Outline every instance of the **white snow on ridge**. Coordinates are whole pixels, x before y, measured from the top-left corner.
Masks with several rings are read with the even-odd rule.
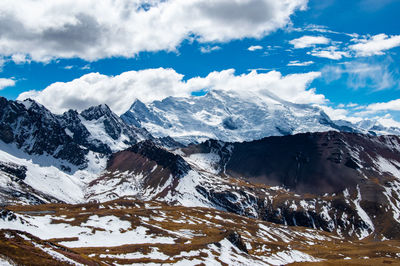
[[[381,172],[384,172],[392,174],[393,176],[400,180],[400,167],[399,165],[384,158],[380,156],[378,156],[375,163],[378,167]]]
[[[86,169],[80,170],[74,166],[64,161],[56,159],[54,157],[47,155],[29,155],[20,150],[13,144],[6,144],[0,140],[0,162],[8,162],[27,167],[26,177],[24,181],[26,184],[43,193],[68,203],[79,203],[84,202],[84,199],[86,184],[94,178],[105,168],[106,162],[106,158],[102,158],[92,152],[87,155],[88,162],[88,166]],[[69,166],[72,170],[71,174],[61,171],[60,169],[62,165]]]
[[[200,153],[196,154],[193,154],[188,157],[185,157],[185,160],[197,166],[201,169],[203,169],[210,172],[214,174],[218,174],[219,173],[218,164],[221,159],[219,155],[214,153]]]
[[[172,202],[177,201],[180,205],[188,207],[208,207],[212,206],[211,203],[202,196],[200,194],[196,189],[196,186],[205,182],[206,181],[203,176],[196,172],[191,169],[187,175],[181,178],[179,183],[176,188],[176,192],[172,196],[171,191],[165,196],[164,200],[167,202]]]
[[[124,141],[129,141],[128,137],[127,137],[123,134],[118,138],[120,139],[115,140],[108,135],[105,129],[104,124],[105,117],[101,117],[100,119],[96,120],[90,120],[92,121],[87,120],[81,116],[80,117],[82,123],[86,128],[89,132],[91,134],[90,139],[96,139],[109,146],[113,152],[119,151],[125,149],[129,147],[129,145],[125,144]]]

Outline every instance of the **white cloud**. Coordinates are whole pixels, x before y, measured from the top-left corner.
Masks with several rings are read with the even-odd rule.
[[[392,49],[392,48],[400,46],[400,35],[389,36],[385,34],[380,34],[370,37],[366,37],[362,39],[356,39],[352,40],[357,43],[348,47],[355,51],[358,56],[364,56],[383,55],[384,51]]]
[[[329,44],[331,40],[323,36],[307,36],[307,35],[296,39],[291,40],[289,43],[293,45],[295,49],[300,49],[304,48],[313,47],[316,45],[320,44],[324,45],[325,44]]]
[[[300,103],[315,103],[322,104],[326,101],[324,96],[316,93],[314,89],[308,89],[311,82],[316,78],[320,76],[320,72],[312,72],[301,74],[293,74],[285,76],[275,70],[267,73],[258,73],[254,71],[247,74],[236,75],[233,69],[210,73],[205,77],[197,77],[184,81],[182,75],[177,73],[172,69],[157,68],[138,71],[129,71],[116,76],[108,76],[97,73],[91,73],[69,82],[58,82],[49,86],[42,91],[31,91],[20,94],[18,100],[33,98],[47,107],[54,112],[61,113],[71,108],[79,110],[103,103],[108,104],[116,113],[120,114],[127,110],[136,98],[146,102],[163,99],[169,96],[187,96],[196,91],[204,89],[209,90],[222,90],[245,94],[249,92],[256,93],[262,99],[265,94],[272,93],[278,95],[285,100]]]
[[[318,32],[322,33],[339,34],[344,34],[342,33],[330,30],[327,26],[311,24],[309,24],[304,29],[300,29],[297,31],[303,31]]]
[[[348,118],[348,114],[349,114],[348,110],[341,108],[333,108],[329,106],[323,105],[317,105],[333,120],[347,120]]]
[[[339,51],[337,47],[333,46],[328,47],[323,49],[314,49],[310,52],[307,53],[311,55],[313,55],[311,56],[326,58],[334,60],[339,60],[343,58],[344,57],[350,57],[350,55],[348,52],[344,51]]]
[[[298,10],[304,10],[307,6],[307,0],[200,0],[172,0],[166,1],[158,0],[81,0],[77,1],[65,0],[1,0],[0,5],[0,56],[25,55],[29,60],[45,62],[55,58],[73,58],[78,57],[90,61],[114,56],[131,57],[142,51],[157,51],[161,50],[174,51],[184,39],[197,40],[202,43],[214,42],[227,42],[234,39],[251,38],[260,38],[272,32],[289,24],[291,15]]]
[[[18,54],[12,54],[11,56],[11,60],[16,64],[21,64],[30,63],[31,61],[27,56],[26,54],[16,53]]]
[[[90,70],[91,69],[90,64],[87,64],[83,66],[79,69],[84,70]]]
[[[293,61],[291,61],[286,65],[289,66],[308,66],[314,64],[314,62],[312,61],[301,62],[297,60]]]
[[[371,63],[352,61],[354,62],[348,62],[334,66],[327,66],[322,69],[323,77],[327,83],[340,79],[344,75],[346,75],[347,83],[347,87],[354,89],[367,88],[372,89],[376,91],[388,89],[398,87],[398,79],[392,71],[391,72],[388,63]]]
[[[355,103],[350,103],[346,105],[346,107],[351,108],[359,107],[359,104]]]
[[[0,90],[2,90],[7,87],[10,87],[15,86],[16,83],[15,80],[11,79],[4,78],[0,78]]]
[[[396,127],[400,128],[400,122],[399,122],[395,120],[388,114],[383,117],[378,117],[377,120],[379,123],[386,127]]]
[[[0,57],[0,72],[4,71],[3,70],[4,64],[5,66],[6,60],[4,58]]]
[[[298,74],[291,74],[283,77],[280,72],[272,71],[265,73],[259,73],[256,71],[252,71],[247,74],[235,75],[233,69],[218,72],[213,72],[204,78],[199,77],[188,80],[187,85],[195,90],[205,88],[218,90],[233,91],[244,94],[247,92],[257,93],[261,98],[268,93],[272,93],[285,100],[297,103],[324,103],[326,100],[324,96],[320,94],[317,94],[313,88],[309,89],[308,88],[312,81],[320,76],[320,72],[313,72]]]
[[[254,45],[256,46],[252,46],[248,47],[248,50],[251,51],[262,50],[263,48],[263,47],[259,45]]]
[[[214,51],[220,50],[222,48],[219,46],[204,46],[200,48],[200,51],[203,53],[210,53]]]

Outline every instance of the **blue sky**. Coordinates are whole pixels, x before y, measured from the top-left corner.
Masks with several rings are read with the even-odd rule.
[[[150,74],[144,78],[135,74],[136,87],[126,87],[127,93],[138,88],[137,97],[153,93],[147,84],[157,84],[161,98],[171,95],[182,96],[181,90],[192,93],[197,90],[215,86],[210,78],[197,84],[192,78],[200,77],[204,79],[211,73],[232,69],[236,70],[229,80],[242,75],[247,75],[256,68],[258,74],[278,71],[282,77],[293,74],[319,73],[303,83],[303,90],[315,89],[314,95],[324,95],[324,102],[320,97],[310,98],[309,102],[302,97],[293,97],[289,91],[279,92],[281,82],[273,92],[291,101],[321,105],[334,118],[379,118],[390,124],[392,119],[400,121],[400,75],[399,71],[400,33],[398,18],[400,11],[400,1],[392,0],[324,0],[301,0],[287,1],[251,0],[235,1],[241,4],[234,5],[225,0],[207,1],[197,0],[190,4],[180,0],[161,1],[149,0],[135,0],[136,7],[116,7],[115,12],[120,15],[127,10],[131,19],[123,20],[126,26],[117,26],[114,30],[123,34],[109,33],[115,28],[103,26],[114,25],[114,21],[102,20],[101,16],[113,15],[112,1],[104,0],[95,11],[89,9],[91,0],[79,1],[60,1],[60,5],[43,0],[37,1],[25,0],[13,1],[3,0],[0,6],[0,26],[0,55],[1,69],[0,76],[0,95],[12,99],[31,97],[46,105],[53,111],[62,111],[69,106],[79,109],[82,101],[82,108],[105,99],[110,106],[121,106],[120,101],[109,100],[101,88],[111,82],[107,77],[118,76],[126,72],[160,68],[174,70],[172,80],[163,72],[164,80]],[[81,101],[79,90],[85,90],[84,84],[80,86],[77,94],[69,98],[78,82],[68,83],[90,73],[100,73],[96,78],[96,88]],[[161,17],[159,24],[137,24],[135,16],[144,16],[154,11],[152,19],[156,21]],[[61,4],[70,5],[80,11],[75,14],[65,11]],[[198,13],[186,16],[177,11],[198,8]],[[27,19],[19,14],[29,7],[33,15]],[[57,94],[39,92],[52,85]],[[163,10],[167,15],[157,15],[157,9]],[[113,2],[122,5],[129,1],[120,0]],[[190,81],[184,89],[180,88],[185,81]],[[51,97],[60,97],[54,105]],[[134,94],[125,101],[133,102]],[[76,27],[76,19],[83,27]],[[31,91],[23,97],[19,94]],[[183,75],[180,80],[175,75]],[[177,86],[174,90],[167,86]],[[300,93],[298,88],[292,93]],[[41,20],[36,22],[35,15]],[[129,81],[132,77],[123,77]],[[129,29],[136,27],[136,32]],[[165,89],[160,85],[165,83]],[[148,101],[153,99],[144,97]]]

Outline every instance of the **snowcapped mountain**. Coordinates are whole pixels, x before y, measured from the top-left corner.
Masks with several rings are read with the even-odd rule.
[[[365,134],[376,135],[400,135],[400,128],[394,126],[386,127],[388,126],[383,126],[380,122],[375,119],[364,119],[360,121],[355,123],[354,123],[344,120],[334,120],[334,123],[341,127],[345,127],[357,129],[360,133],[361,132]]]
[[[89,151],[97,153],[108,154],[126,148],[135,143],[151,137],[146,130],[140,129],[127,125],[105,105],[96,106],[79,113],[73,110],[66,112],[62,115],[55,115],[43,106],[29,99],[22,102],[13,101],[9,101],[4,98],[0,98],[0,140],[6,143],[14,143],[20,149],[29,154],[44,155],[50,155],[55,158],[60,159],[77,166],[85,167],[87,161],[85,158]]]
[[[333,130],[354,131],[350,128],[337,126],[320,108],[307,105],[295,104],[285,101],[274,95],[269,94],[262,98],[250,93],[242,95],[220,91],[211,91],[202,97],[194,96],[186,98],[180,97],[170,97],[160,101],[155,101],[147,105],[137,100],[133,104],[129,110],[121,116],[126,123],[145,128],[155,136],[169,136],[182,143],[199,142],[209,139],[215,139],[234,142],[255,140],[268,136],[279,136],[304,132],[319,132]]]

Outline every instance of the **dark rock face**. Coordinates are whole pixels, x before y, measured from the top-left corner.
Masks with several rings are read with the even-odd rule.
[[[110,148],[106,145],[102,143],[98,140],[97,141],[93,140],[89,141],[90,133],[82,123],[81,119],[78,112],[74,110],[69,110],[60,117],[59,121],[63,128],[65,128],[71,132],[73,141],[80,145],[81,145],[95,152],[104,153],[106,154],[111,152]]]
[[[56,158],[62,159],[76,165],[83,165],[85,162],[85,155],[87,151],[82,149],[66,134],[64,129],[59,122],[57,117],[44,107],[31,100],[27,100],[22,103],[18,102],[8,101],[1,97],[0,104],[0,123],[6,126],[1,131],[0,138],[6,143],[15,142],[18,148],[22,149],[29,154],[48,154],[52,155]]]
[[[169,169],[171,173],[174,177],[181,177],[189,172],[190,167],[183,158],[155,145],[153,142],[148,140],[148,141],[141,142],[135,145],[127,150],[143,156],[163,167]]]
[[[376,167],[376,160],[379,156],[400,162],[400,153],[391,147],[400,143],[400,138],[396,136],[387,136],[377,137],[351,133],[326,132],[324,133],[310,133],[278,137],[270,137],[255,141],[239,143],[225,143],[214,141],[207,141],[199,145],[190,146],[183,150],[189,153],[207,153],[214,149],[221,158],[220,163],[226,174],[238,178],[243,178],[252,182],[273,186],[278,185],[300,193],[335,193],[343,191],[346,187],[353,187],[365,181],[363,174],[369,176],[379,175],[372,167]],[[226,151],[229,146],[232,152]],[[363,169],[362,173],[358,170]]]
[[[14,136],[12,130],[12,129],[9,125],[5,123],[1,123],[0,126],[0,139],[2,139],[6,144],[10,143],[14,141]]]
[[[227,236],[228,241],[229,241],[240,250],[246,253],[248,253],[246,246],[243,241],[240,234],[235,231],[228,231]]]
[[[223,120],[223,127],[230,130],[234,130],[239,128],[239,127],[235,121],[234,121],[232,117],[229,117]]]
[[[5,209],[0,209],[0,219],[1,219],[5,221],[13,221],[17,219],[17,217],[12,211]]]
[[[253,182],[258,182],[270,185],[280,185],[301,192],[313,192],[318,189],[324,192],[334,192],[341,191],[350,185],[353,186],[359,178],[353,179],[355,174],[346,169],[341,167],[342,157],[341,149],[343,144],[339,139],[335,140],[329,141],[330,146],[324,149],[322,144],[316,134],[301,134],[299,135],[279,137],[271,137],[255,142],[234,145],[234,151],[229,161],[226,166],[227,173],[235,177],[242,177],[247,178]],[[339,167],[341,171],[337,171]]]
[[[0,171],[2,171],[14,177],[18,180],[24,180],[26,177],[26,173],[27,169],[26,166],[17,165],[17,164],[1,162],[0,160]]]

